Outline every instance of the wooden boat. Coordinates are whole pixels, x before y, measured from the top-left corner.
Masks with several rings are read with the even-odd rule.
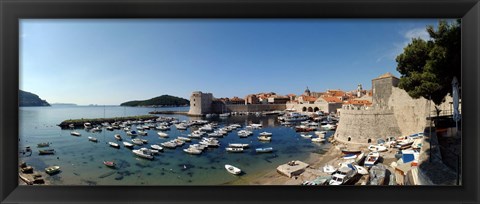
[[[341,150],[343,154],[360,154],[361,152],[361,150],[353,150],[343,149]]]
[[[55,152],[55,150],[53,149],[47,149],[43,150],[39,150],[39,155],[43,155],[54,154]]]
[[[259,141],[271,141],[271,137],[264,136],[260,136],[258,137]]]
[[[133,153],[138,156],[142,158],[150,159],[150,160],[154,159],[154,157],[149,149],[145,148],[143,148],[136,150],[132,150]]]
[[[81,134],[79,132],[73,131],[70,133],[72,136],[81,136]]]
[[[114,168],[116,165],[113,161],[103,161],[103,164],[107,166],[108,167]]]
[[[313,131],[316,129],[312,127],[303,126],[303,125],[301,126],[296,126],[295,129],[296,132],[308,132]]]
[[[45,143],[39,143],[38,142],[37,147],[41,148],[44,147],[49,147],[49,144],[51,144],[47,142]]]
[[[60,172],[60,166],[52,166],[45,168],[45,172],[50,175]]]
[[[257,153],[268,153],[273,151],[273,147],[267,147],[265,148],[257,148],[255,149]]]
[[[186,149],[183,149],[183,151],[189,154],[192,154],[197,155],[202,153],[202,150],[196,148],[192,148],[190,147]]]
[[[373,166],[378,159],[379,159],[380,155],[378,152],[370,152],[366,157],[364,164],[365,167],[369,167]]]
[[[229,146],[229,147],[238,148],[248,148],[249,146],[249,144],[234,143],[230,143]]]
[[[121,141],[122,141],[122,136],[121,138],[120,134],[115,134],[114,137],[116,140]]]
[[[229,147],[225,148],[227,152],[238,153],[243,152],[244,149],[242,148],[238,148]]]
[[[88,140],[94,142],[98,142],[98,139],[94,137],[88,137]]]
[[[240,174],[242,172],[241,169],[238,168],[234,166],[227,164],[226,163],[225,168],[229,173],[236,175]]]
[[[159,132],[157,133],[160,137],[164,137],[164,138],[168,137],[168,134],[164,132]]]
[[[108,142],[108,143],[111,147],[118,148],[120,147],[119,144],[112,142]]]
[[[134,146],[134,144],[124,141],[123,144],[125,147],[129,148],[133,148]]]

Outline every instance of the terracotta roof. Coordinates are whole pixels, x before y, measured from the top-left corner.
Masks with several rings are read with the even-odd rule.
[[[317,99],[316,97],[310,96],[302,95],[303,101],[315,102]]]
[[[359,105],[365,105],[369,106],[373,103],[371,101],[367,100],[357,100],[353,99],[351,100],[350,100],[344,103],[344,104]]]
[[[329,103],[340,103],[342,102],[339,98],[333,97],[322,97],[323,99]]]
[[[286,96],[297,96],[294,94],[289,94]]]

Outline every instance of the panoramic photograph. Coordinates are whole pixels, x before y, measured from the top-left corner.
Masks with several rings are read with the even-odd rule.
[[[427,185],[462,186],[461,21],[457,19],[144,19],[21,19],[19,23],[19,96],[18,179],[20,185],[110,185],[133,186],[290,185],[351,185],[360,186],[383,185]]]

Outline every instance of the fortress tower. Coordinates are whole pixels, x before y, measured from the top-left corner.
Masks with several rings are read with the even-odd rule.
[[[189,115],[198,115],[198,116],[207,114],[212,112],[212,107],[213,95],[210,93],[203,93],[199,91],[194,91],[196,92],[192,92],[192,94],[190,98],[190,106]]]
[[[380,76],[379,77],[372,80],[372,92],[373,90],[372,102],[374,106],[379,106],[383,107],[388,106],[388,101],[391,95],[392,95],[392,91],[393,87],[397,87],[399,82],[399,79],[391,74],[391,73],[387,72],[387,73]]]

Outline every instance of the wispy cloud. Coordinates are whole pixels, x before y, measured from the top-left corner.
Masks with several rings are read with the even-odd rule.
[[[418,28],[414,28],[406,31],[400,32],[400,35],[403,36],[403,40],[400,42],[396,42],[392,43],[391,48],[390,50],[386,52],[382,55],[376,60],[377,63],[385,59],[392,59],[394,60],[399,54],[403,52],[403,49],[411,42],[413,38],[419,38],[425,40],[429,40],[431,39],[425,27],[420,27]]]

